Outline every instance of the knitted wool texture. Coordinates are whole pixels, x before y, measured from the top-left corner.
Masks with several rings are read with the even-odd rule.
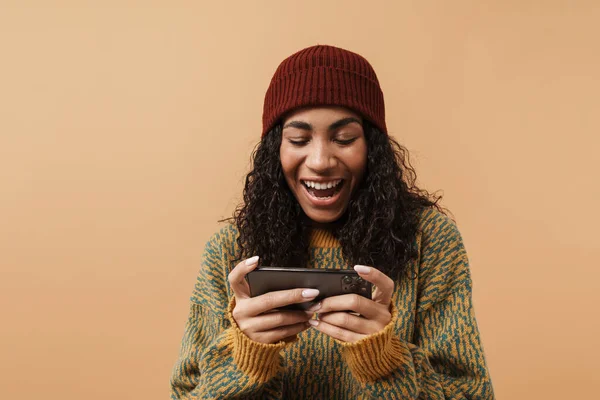
[[[374,70],[367,60],[358,54],[336,47],[324,45],[317,45],[301,50],[287,58],[279,65],[266,92],[263,113],[263,137],[279,120],[287,112],[300,107],[326,105],[344,106],[360,114],[369,120],[383,132],[387,134],[383,93]]]
[[[193,294],[179,358],[173,370],[171,382],[171,399],[409,399],[493,399],[494,395],[483,352],[471,300],[471,282],[467,257],[460,235],[454,223],[446,216],[433,209],[426,209],[422,214],[416,239],[420,254],[410,267],[419,272],[415,279],[406,278],[396,282],[392,303],[392,320],[385,328],[354,343],[340,342],[312,328],[303,331],[294,342],[267,344],[254,342],[241,331],[231,315],[236,303],[226,276],[237,261],[234,256],[239,249],[236,243],[237,231],[232,224],[224,228],[209,240]],[[317,230],[311,234],[309,268],[347,268],[338,242],[329,231]]]

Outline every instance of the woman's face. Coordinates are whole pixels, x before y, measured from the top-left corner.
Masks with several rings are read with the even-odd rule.
[[[358,114],[341,107],[316,107],[298,109],[286,116],[283,122],[282,139],[280,150],[280,157],[283,171],[288,185],[306,215],[313,221],[319,223],[328,223],[338,220],[346,210],[350,199],[364,175],[367,159],[367,145],[362,125],[362,119]]]

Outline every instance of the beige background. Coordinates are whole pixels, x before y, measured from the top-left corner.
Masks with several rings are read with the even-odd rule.
[[[0,335],[0,399],[167,399],[169,373],[176,359],[191,293],[205,241],[238,202],[250,152],[259,137],[263,94],[278,63],[292,52],[314,44],[332,44],[362,53],[374,66],[384,89],[390,132],[411,150],[421,184],[429,190],[442,189],[463,234],[471,260],[476,311],[498,399],[559,399],[590,398],[597,389],[600,327],[598,321],[600,192],[598,185],[600,62],[600,3],[596,1],[372,1],[326,1],[178,2],[118,1],[87,5],[80,1],[0,1],[0,298],[2,309]]]

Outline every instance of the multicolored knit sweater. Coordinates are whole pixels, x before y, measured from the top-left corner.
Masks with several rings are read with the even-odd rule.
[[[339,342],[311,328],[303,332],[291,343],[262,344],[252,341],[240,331],[230,314],[234,303],[227,279],[237,251],[237,230],[230,225],[217,232],[206,245],[203,262],[191,300],[191,306],[179,357],[171,379],[171,399],[342,399],[494,399],[493,390],[485,362],[471,300],[471,281],[467,257],[459,231],[450,219],[436,210],[426,209],[422,214],[417,241],[420,254],[414,262],[418,275],[416,279],[407,278],[397,282],[392,302],[392,321],[381,331],[354,343]],[[338,241],[326,230],[315,230],[311,237],[309,268],[346,268]]]

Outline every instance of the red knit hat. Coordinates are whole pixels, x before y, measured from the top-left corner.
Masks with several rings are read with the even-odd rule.
[[[287,58],[279,65],[272,79],[265,96],[263,115],[263,136],[272,129],[284,113],[296,108],[304,106],[335,105],[347,107],[369,120],[383,132],[387,134],[383,94],[374,70],[367,60],[358,54],[336,47],[324,45],[317,45],[303,49]]]

